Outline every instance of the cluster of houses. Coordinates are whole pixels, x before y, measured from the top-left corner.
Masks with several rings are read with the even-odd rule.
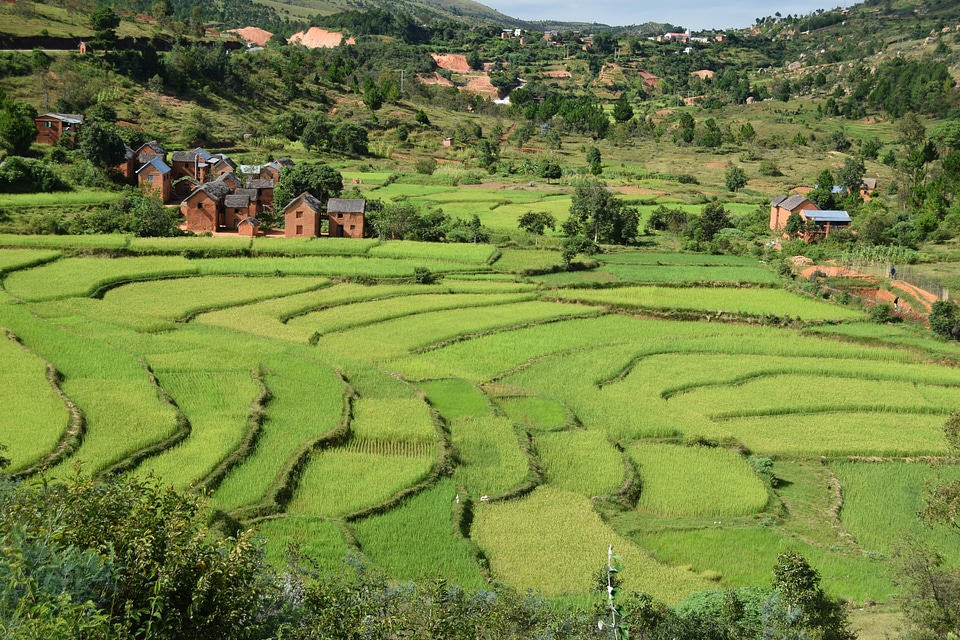
[[[125,145],[125,160],[115,168],[128,181],[137,183],[142,192],[156,194],[166,204],[178,204],[185,219],[183,229],[195,232],[231,232],[251,236],[264,234],[260,221],[264,213],[274,214],[274,189],[284,169],[296,165],[290,158],[283,158],[260,165],[239,165],[225,154],[208,152],[201,148],[169,153],[157,140],[145,143],[135,150]],[[303,192],[283,208],[285,237],[317,237],[323,234],[323,206],[320,200],[308,192]],[[362,238],[364,234],[365,201],[361,199],[330,199],[327,203],[327,236]],[[81,115],[48,113],[36,118],[37,143],[54,145],[62,135],[70,135],[73,140],[79,134],[83,119]]]

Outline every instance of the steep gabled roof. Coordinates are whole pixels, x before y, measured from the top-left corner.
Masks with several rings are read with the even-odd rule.
[[[173,162],[190,162],[194,163],[198,161],[198,154],[193,151],[176,151],[172,154],[171,158]]]
[[[250,200],[255,200],[258,195],[258,191],[255,189],[242,188],[238,188],[234,190],[234,195],[239,195],[246,196]]]
[[[277,164],[283,167],[291,167],[295,166],[295,162],[291,158],[287,157],[283,157],[275,160],[276,164]]]
[[[365,209],[365,199],[343,199],[335,198],[329,200],[327,204],[328,213],[364,213]]]
[[[135,172],[138,174],[148,166],[152,166],[162,174],[166,174],[172,171],[171,167],[164,162],[159,156],[154,155]]]
[[[128,145],[124,144],[125,153],[124,154],[124,160],[130,160],[136,157],[136,152]]]
[[[218,178],[213,182],[225,182],[229,181],[235,183],[238,187],[242,186],[242,182],[237,175],[230,171],[228,171],[218,176]]]
[[[226,183],[218,181],[206,183],[198,188],[205,192],[212,198],[219,201],[234,192],[232,188]]]
[[[274,188],[274,181],[271,179],[266,179],[259,178],[255,179],[251,179],[247,181],[246,188],[251,189],[270,189]]]
[[[288,204],[283,210],[284,213],[291,208],[297,203],[301,201],[306,204],[315,211],[318,212],[322,210],[322,204],[319,199],[318,199],[309,192],[305,191],[292,200]]]
[[[246,195],[239,195],[235,193],[224,196],[223,202],[225,207],[238,208],[244,208],[248,207],[251,201],[250,197]]]
[[[151,149],[146,153],[156,153],[164,156],[167,152],[165,148],[156,140],[152,140],[145,143],[138,148],[137,151],[138,154],[142,153],[146,149]]]
[[[212,157],[211,154],[200,147],[197,147],[194,151],[197,155],[201,157],[205,161],[210,161]]]
[[[783,201],[787,200],[788,196],[786,195],[780,195],[773,199],[770,203],[770,207],[776,207],[780,205]]]
[[[790,211],[794,211],[806,201],[808,201],[807,197],[801,194],[795,194],[786,198],[777,205],[773,205]]]

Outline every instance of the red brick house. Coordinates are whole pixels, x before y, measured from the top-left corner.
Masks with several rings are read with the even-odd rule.
[[[136,152],[130,147],[124,143],[125,154],[124,159],[115,169],[128,181],[131,182],[135,180],[138,166]]]
[[[181,213],[186,219],[186,229],[190,231],[206,231],[211,232],[223,230],[226,226],[226,218],[223,201],[232,191],[229,185],[221,181],[215,181],[198,186],[189,196],[182,201],[180,207]],[[231,221],[230,230],[236,228]]]
[[[274,181],[269,179],[255,178],[247,181],[246,188],[256,190],[257,194],[256,199],[259,204],[259,211],[274,211]]]
[[[304,192],[289,202],[283,210],[285,225],[285,237],[289,238],[302,237],[315,237],[320,236],[321,226],[322,202],[314,196],[308,192]]]
[[[144,164],[136,171],[139,187],[145,193],[154,193],[160,196],[161,200],[166,203],[171,201],[173,192],[171,179],[172,169],[160,157],[152,156],[149,161]]]
[[[229,185],[232,190],[240,189],[243,185],[239,177],[234,172],[226,172],[216,177],[215,182],[222,182]]]
[[[248,194],[242,194],[236,193],[226,195],[223,199],[223,203],[225,226],[229,229],[239,229],[239,223],[248,218],[256,218],[257,210],[257,201]]]
[[[167,163],[167,151],[158,141],[152,140],[141,145],[136,151],[137,158],[141,165],[146,163],[153,157],[159,157],[165,163]]]
[[[252,237],[258,235],[260,230],[260,221],[253,217],[247,217],[242,220],[240,220],[237,226],[237,231],[239,235]]]
[[[340,237],[363,238],[364,234],[365,206],[365,199],[330,199],[327,204],[330,237]]]
[[[46,113],[35,118],[34,120],[37,131],[36,143],[41,144],[56,144],[62,136],[68,136],[68,142],[66,146],[72,148],[81,129],[84,117],[78,114]]]
[[[211,155],[207,163],[209,165],[208,174],[209,177],[217,178],[228,173],[235,173],[237,169],[237,164],[228,157],[222,154]]]
[[[172,178],[175,196],[179,199],[184,198],[192,192],[194,185],[190,180],[184,180],[188,178],[198,182],[202,182],[199,169],[199,157],[197,153],[193,151],[177,151],[172,154],[171,159]]]
[[[769,225],[771,230],[782,232],[791,213],[798,212],[805,210],[818,210],[817,206],[803,195],[796,194],[789,196],[784,195],[776,197],[770,204],[771,208],[770,221]]]

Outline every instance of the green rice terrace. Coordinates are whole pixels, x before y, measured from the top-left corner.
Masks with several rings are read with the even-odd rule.
[[[923,528],[916,517],[925,480],[956,475],[941,431],[947,415],[960,407],[960,368],[945,364],[960,358],[960,350],[911,325],[874,326],[859,308],[803,295],[751,257],[636,252],[603,255],[588,269],[567,272],[542,268],[561,262],[557,251],[404,242],[189,238],[144,241],[116,235],[75,238],[10,236],[0,238],[0,325],[9,339],[0,340],[0,415],[0,437],[17,477],[125,474],[152,475],[177,489],[204,492],[223,526],[258,527],[270,561],[281,567],[291,542],[322,567],[336,568],[350,551],[401,580],[444,578],[469,588],[495,580],[574,604],[591,603],[594,578],[612,544],[624,562],[623,584],[674,604],[696,591],[767,584],[778,553],[797,549],[821,572],[828,593],[858,602],[885,602],[898,593],[888,570],[890,550],[906,532],[923,537],[954,562],[960,551],[943,532]]]

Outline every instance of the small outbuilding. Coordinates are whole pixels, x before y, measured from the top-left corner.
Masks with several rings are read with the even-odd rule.
[[[771,230],[782,232],[786,226],[787,221],[792,213],[807,210],[818,210],[817,205],[810,201],[806,196],[798,194],[788,196],[784,195],[779,196],[770,202],[771,209],[769,226]]]
[[[365,199],[337,199],[329,199],[327,206],[330,237],[343,237],[364,238],[365,204]]]

